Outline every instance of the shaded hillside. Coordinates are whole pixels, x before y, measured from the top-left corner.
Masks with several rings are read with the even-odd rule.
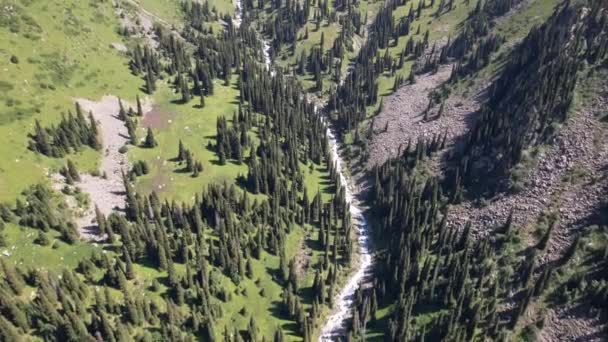
[[[353,336],[383,336],[384,340],[499,340],[537,336],[545,340],[579,339],[601,340],[605,333],[606,313],[588,299],[602,300],[605,281],[594,274],[582,277],[582,269],[603,269],[603,260],[587,256],[606,247],[602,226],[588,229],[603,212],[602,195],[606,190],[606,136],[600,113],[605,111],[606,72],[607,10],[598,3],[563,3],[544,24],[535,28],[507,55],[493,55],[491,48],[487,60],[479,64],[485,54],[479,52],[492,34],[491,30],[477,37],[468,53],[449,53],[445,60],[437,53],[438,74],[421,74],[422,82],[439,76],[443,71],[441,64],[450,61],[453,65],[450,79],[425,90],[429,95],[428,107],[421,101],[416,105],[406,99],[386,101],[396,119],[391,121],[385,113],[379,115],[384,121],[372,126],[371,136],[382,135],[395,124],[408,126],[392,132],[389,144],[394,151],[370,150],[390,160],[372,169],[370,197],[372,217],[376,218],[376,241],[379,247],[376,276],[373,288],[360,291],[351,328]],[[460,79],[469,80],[474,89],[487,89],[478,113],[460,112],[453,105],[467,92]],[[460,128],[460,134],[447,134],[453,127],[433,128],[451,120],[462,120],[460,115],[473,115],[473,124]],[[484,68],[494,67],[494,56],[507,60],[489,86],[484,85]],[[578,290],[555,301],[555,289],[576,284]],[[581,249],[582,234],[595,247]],[[398,95],[422,88],[413,83]],[[396,106],[390,101],[400,101],[408,105]],[[457,39],[445,45],[452,50]],[[464,72],[463,65],[477,65]]]

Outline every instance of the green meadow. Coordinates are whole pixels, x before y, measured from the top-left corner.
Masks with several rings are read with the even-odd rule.
[[[58,123],[63,115],[74,110],[74,98],[97,100],[107,94],[118,96],[132,103],[137,95],[144,96],[142,78],[130,74],[128,55],[112,47],[113,42],[131,46],[136,43],[119,35],[120,25],[110,1],[50,0],[0,0],[0,56],[2,60],[0,78],[0,153],[4,160],[0,165],[0,202],[14,203],[24,189],[41,181],[50,184],[47,175],[65,165],[67,158],[48,158],[26,148],[36,119],[45,127]],[[247,175],[247,166],[229,160],[226,165],[218,165],[216,153],[207,146],[215,142],[216,120],[221,116],[231,119],[238,106],[238,93],[236,75],[228,86],[216,80],[214,95],[207,97],[205,108],[199,108],[197,98],[188,104],[179,104],[179,97],[165,81],[159,81],[157,90],[151,97],[154,104],[153,114],[159,116],[152,128],[159,146],[151,150],[129,145],[128,156],[131,161],[145,160],[150,166],[150,174],[137,178],[136,189],[144,194],[156,190],[164,200],[189,201],[207,185],[213,182],[234,183],[239,175]],[[294,341],[294,323],[283,319],[278,312],[282,293],[281,286],[272,278],[279,265],[279,258],[264,252],[262,259],[253,261],[254,279],[245,279],[237,285],[214,267],[211,276],[218,277],[230,296],[221,306],[222,313],[216,333],[222,335],[224,327],[246,329],[250,317],[255,316],[262,335],[270,337],[280,324]],[[3,230],[7,247],[0,247],[0,253],[14,264],[25,269],[38,268],[59,271],[63,268],[75,269],[80,261],[95,253],[107,253],[112,257],[115,246],[80,242],[70,245],[61,241],[56,231],[46,233],[52,244],[43,247],[35,242],[38,230],[10,223]],[[164,282],[167,275],[143,264],[136,264],[136,278],[129,282],[129,290],[154,298],[161,304],[166,289]],[[179,26],[182,19],[178,1],[160,0],[123,1],[129,11],[138,10],[139,6],[161,20]],[[333,190],[325,165],[300,165],[305,172],[305,182],[310,199],[320,190],[325,201],[331,199]],[[204,170],[197,178],[179,171],[184,167],[171,160],[176,156],[180,139],[191,150],[195,159],[202,162]],[[302,244],[313,245],[310,227],[296,227],[287,235],[287,258],[295,257]],[[85,147],[81,152],[68,154],[81,172],[91,172],[99,167],[100,153]],[[234,13],[232,2],[225,0],[210,1],[219,13]],[[301,281],[303,287],[310,286],[314,275],[311,266]],[[313,248],[310,264],[315,262],[323,252]],[[143,137],[145,120],[139,120],[138,136]],[[155,280],[161,284],[158,290],[149,290]],[[121,292],[112,290],[113,295],[120,298]],[[178,273],[184,273],[183,267],[176,266]],[[255,132],[250,132],[251,138],[256,139]]]
[[[34,120],[40,120],[44,126],[59,122],[61,115],[74,108],[74,98],[81,97],[96,99],[105,94],[114,94],[134,99],[142,82],[130,74],[127,65],[127,59],[109,45],[122,40],[117,31],[119,26],[109,3],[96,1],[44,1],[40,0],[18,1],[0,1],[2,28],[0,32],[0,57],[3,61],[0,77],[0,153],[5,160],[0,167],[0,201],[11,201],[25,188],[44,179],[49,169],[63,165],[65,161],[44,157],[28,150],[28,133],[32,132]],[[94,169],[99,156],[89,149],[71,156],[82,170]]]

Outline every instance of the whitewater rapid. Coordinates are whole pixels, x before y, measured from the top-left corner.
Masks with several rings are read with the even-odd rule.
[[[371,274],[372,268],[372,257],[370,241],[370,228],[362,209],[359,201],[355,196],[357,190],[354,186],[352,180],[345,174],[344,167],[344,162],[339,153],[338,148],[339,144],[332,130],[327,127],[327,134],[331,149],[331,156],[336,167],[336,170],[340,177],[340,183],[345,189],[345,195],[349,208],[353,225],[357,234],[358,250],[358,260],[355,266],[358,267],[355,272],[351,274],[346,283],[334,301],[334,307],[332,313],[328,318],[322,329],[319,337],[319,341],[334,341],[346,335],[347,323],[351,315],[351,310],[354,304],[354,297],[356,291],[364,280]]]
[[[271,65],[270,49],[270,45],[268,41],[262,38],[258,37],[261,44],[262,44],[263,48],[262,50],[265,64],[267,69],[270,69]],[[241,26],[243,19],[243,15],[242,0],[236,0],[234,23],[237,29]]]
[[[346,175],[344,167],[345,164],[339,152],[339,144],[333,131],[328,124],[327,133],[330,146],[331,162],[335,164],[336,170],[339,175],[340,183],[345,189],[345,197],[357,237],[358,250],[356,254],[359,259],[353,262],[357,269],[349,277],[346,283],[335,298],[332,312],[321,330],[319,342],[336,341],[346,335],[347,323],[351,315],[351,310],[354,304],[354,294],[364,280],[372,273],[372,257],[370,239],[370,229],[359,201],[355,195],[358,191],[354,186],[352,180]],[[263,47],[264,58],[266,67],[271,70],[270,45],[265,39],[258,37]],[[236,28],[240,27],[242,20],[242,0],[236,0],[235,22]]]

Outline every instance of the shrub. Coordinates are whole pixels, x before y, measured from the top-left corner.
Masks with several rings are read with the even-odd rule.
[[[48,237],[43,231],[39,231],[38,234],[38,235],[34,241],[37,244],[42,246],[46,246],[50,245],[51,242]]]

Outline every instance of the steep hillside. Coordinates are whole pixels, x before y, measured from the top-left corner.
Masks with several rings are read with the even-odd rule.
[[[605,248],[605,213],[606,129],[603,117],[606,109],[606,8],[597,2],[556,3],[549,6],[548,2],[524,2],[507,11],[495,12],[489,4],[474,9],[457,37],[436,44],[441,52],[428,52],[417,60],[422,69],[384,102],[382,109],[365,127],[372,144],[361,144],[370,176],[371,216],[377,219],[378,269],[374,278],[375,290],[362,291],[351,329],[354,335],[365,333],[371,337],[389,334],[390,340],[447,339],[602,340],[605,336],[606,313],[602,308],[605,280],[601,275],[605,262],[597,253]],[[514,24],[533,13],[542,25],[513,28]],[[531,30],[521,41],[523,30]],[[385,289],[398,287],[397,293]]]

